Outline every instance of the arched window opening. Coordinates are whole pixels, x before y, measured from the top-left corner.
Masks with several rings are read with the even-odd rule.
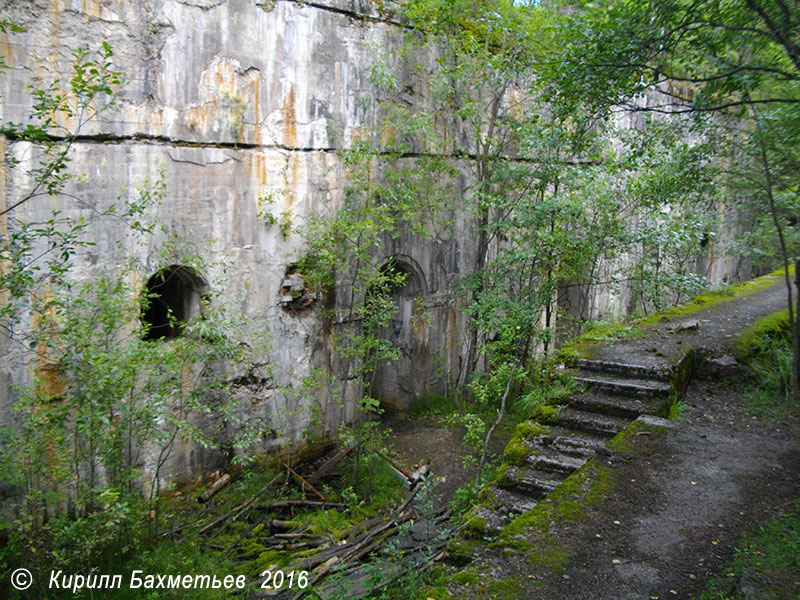
[[[409,335],[415,303],[423,291],[419,276],[410,265],[400,260],[392,259],[381,268],[382,274],[386,276],[387,282],[375,290],[371,290],[372,293],[380,293],[390,296],[393,300],[395,309],[387,326],[382,333],[382,337],[391,341],[405,351],[409,341]],[[398,280],[403,283],[396,283]]]
[[[428,314],[425,307],[426,283],[423,271],[412,258],[404,255],[397,255],[388,259],[381,268],[382,276],[370,292],[380,297],[380,309],[385,317],[374,333],[398,351],[393,361],[379,361],[371,378],[370,394],[382,403],[400,409],[407,408],[426,386],[426,374],[429,370],[430,356],[426,348],[427,338],[426,323]],[[371,301],[368,294],[367,302]]]
[[[206,284],[193,268],[177,265],[172,265],[158,271],[148,279],[144,292],[147,296],[147,306],[142,315],[143,323],[148,326],[143,340],[172,339],[181,336],[183,324],[200,311],[206,290]]]

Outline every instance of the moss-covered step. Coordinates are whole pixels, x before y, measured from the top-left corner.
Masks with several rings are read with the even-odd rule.
[[[616,375],[633,378],[660,380],[663,381],[670,381],[673,375],[673,370],[667,366],[650,366],[617,362],[607,360],[593,359],[579,357],[573,360],[569,366],[580,371]]]
[[[486,525],[492,531],[497,532],[508,523],[508,515],[517,515],[532,509],[537,505],[539,499],[515,490],[496,487],[493,490],[496,512],[505,516],[506,520],[498,520],[494,527],[490,527],[488,521]]]
[[[544,441],[547,447],[566,455],[581,458],[587,458],[593,456],[604,448],[608,440],[602,436],[597,436],[585,433],[581,433],[560,427],[550,427],[550,434]]]
[[[623,429],[631,422],[630,418],[599,414],[594,412],[589,412],[571,408],[567,408],[559,413],[559,424],[566,428],[596,435],[603,437],[612,437],[618,433]]]
[[[670,403],[668,397],[647,398],[643,397],[621,397],[589,391],[580,394],[575,394],[566,400],[566,405],[580,410],[634,419],[643,414],[650,414],[662,416],[666,415]]]
[[[526,495],[532,498],[541,499],[554,490],[568,475],[564,473],[549,472],[534,469],[510,465],[506,467],[503,475],[498,483],[501,488],[516,491]]]
[[[530,469],[537,469],[541,471],[568,474],[581,467],[587,458],[586,456],[577,457],[569,455],[554,449],[548,446],[542,446],[535,449],[531,454],[526,457],[525,461]]]
[[[573,378],[576,383],[584,388],[595,390],[612,395],[632,397],[651,398],[668,396],[672,390],[672,386],[668,382],[644,379],[617,377],[592,373],[577,373]]]

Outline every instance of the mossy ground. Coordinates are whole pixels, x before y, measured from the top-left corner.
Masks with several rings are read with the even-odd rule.
[[[654,324],[662,320],[685,316],[698,312],[712,306],[746,296],[782,283],[783,270],[778,270],[769,274],[750,280],[727,286],[695,296],[685,303],[678,306],[662,310],[647,317],[636,321],[636,325],[641,327]],[[794,272],[794,268],[790,266],[790,277]]]
[[[727,286],[695,296],[679,306],[663,309],[651,315],[626,323],[614,323],[592,322],[590,329],[562,348],[559,355],[566,364],[578,357],[589,359],[596,358],[606,342],[644,337],[650,328],[663,322],[667,322],[680,317],[688,316],[716,305],[734,300],[766,289],[776,285],[781,285],[783,281],[783,270],[778,270],[767,275],[751,280]],[[790,276],[794,275],[794,268],[790,267]]]
[[[788,309],[770,314],[757,320],[751,327],[739,332],[732,346],[734,354],[739,361],[746,361],[755,355],[768,339],[788,338],[790,330]]]
[[[651,440],[665,436],[668,430],[664,427],[659,426],[646,423],[640,420],[636,420],[609,441],[607,445],[608,449],[624,457],[630,456],[634,449],[634,445],[635,441],[638,436],[646,435]]]

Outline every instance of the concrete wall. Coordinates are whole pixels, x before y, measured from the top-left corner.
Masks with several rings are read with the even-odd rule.
[[[259,416],[274,433],[266,434],[262,449],[281,443],[279,432],[299,440],[311,417],[309,412],[297,423],[286,414],[293,407],[292,389],[314,366],[333,371],[343,391],[343,403],[323,388],[314,400],[327,433],[353,414],[352,384],[331,351],[336,328],[325,329],[314,311],[285,310],[281,301],[288,268],[302,254],[302,241],[297,232],[310,212],[335,209],[345,185],[340,149],[352,143],[376,117],[360,99],[374,95],[367,72],[379,49],[388,50],[402,43],[403,29],[378,12],[370,1],[325,0],[309,3],[284,0],[47,0],[9,3],[1,14],[26,30],[0,37],[8,69],[0,76],[1,120],[25,122],[32,102],[28,87],[68,81],[74,48],[94,49],[104,40],[114,49],[114,66],[125,78],[117,103],[85,126],[70,153],[70,171],[84,175],[84,183],[70,184],[68,191],[100,209],[136,193],[136,187],[159,180],[161,168],[167,188],[157,216],[214,267],[200,276],[210,282],[222,274],[221,263],[228,263],[225,294],[269,332],[273,351],[262,360],[271,364],[271,376],[254,378],[240,390],[242,416]],[[453,238],[432,243],[410,234],[388,241],[384,257],[399,256],[416,265],[424,282],[414,322],[418,324],[414,340],[414,359],[389,368],[381,377],[410,383],[382,394],[392,404],[402,408],[423,391],[444,392],[446,373],[457,367],[464,325],[444,296],[446,286],[463,268],[464,253]],[[75,277],[85,277],[129,252],[157,270],[156,253],[166,237],[158,234],[144,247],[129,239],[124,226],[113,219],[97,219],[94,212],[67,197],[32,200],[15,213],[19,218],[33,218],[55,208],[93,221],[88,231],[96,246],[76,264]],[[27,382],[37,365],[11,340],[0,340],[3,378],[0,382],[0,425],[12,421],[13,384]],[[221,458],[184,445],[176,452],[171,470],[180,477],[210,467]],[[4,170],[3,207],[24,196],[33,184],[22,167]],[[4,151],[25,161],[37,152],[30,144],[4,139]],[[434,377],[427,363],[431,355],[439,356],[439,375]]]
[[[380,93],[370,84],[369,69],[375,59],[401,45],[406,30],[368,0],[33,0],[6,4],[0,16],[24,27],[26,32],[0,35],[0,52],[9,68],[0,76],[1,120],[25,122],[31,108],[30,84],[39,87],[69,79],[74,49],[95,49],[106,40],[114,50],[114,68],[121,71],[125,81],[115,105],[87,124],[71,151],[71,171],[86,175],[68,191],[101,208],[135,193],[137,186],[158,180],[163,169],[167,192],[158,217],[215,267],[200,276],[210,282],[222,275],[222,263],[228,263],[225,295],[268,332],[274,349],[262,359],[272,370],[252,373],[240,390],[242,417],[261,416],[267,428],[298,440],[310,422],[309,414],[295,423],[288,416],[296,401],[292,391],[315,366],[335,374],[340,400],[323,388],[313,400],[323,424],[318,431],[330,433],[354,414],[354,383],[334,351],[334,335],[348,325],[323,326],[316,312],[286,310],[284,288],[294,286],[290,267],[302,254],[302,240],[297,233],[309,214],[336,209],[346,184],[340,152],[378,121],[367,100]],[[468,215],[454,214],[452,228],[429,238],[406,232],[384,240],[381,261],[396,260],[414,276],[413,289],[397,290],[403,353],[401,360],[380,370],[373,391],[387,403],[403,409],[424,393],[448,393],[464,364],[465,324],[451,293],[453,284],[474,262],[475,242]],[[156,252],[166,238],[157,236],[145,247],[127,239],[124,226],[112,219],[99,220],[84,206],[65,197],[31,201],[16,213],[22,218],[45,214],[53,207],[93,221],[89,230],[96,245],[75,267],[79,278],[117,259],[116,243],[157,270]],[[0,342],[0,425],[12,421],[13,384],[28,382],[35,366],[16,343],[3,338]],[[176,452],[171,472],[182,477],[208,468],[223,458],[185,445]],[[33,185],[21,167],[2,171],[0,207],[10,205]],[[623,314],[626,291],[598,290],[591,299],[595,314]],[[408,74],[402,98],[410,104],[425,102],[427,82],[423,76]],[[1,151],[26,161],[36,151],[29,144],[3,138]],[[280,443],[280,435],[265,434],[262,450]],[[466,189],[470,170],[462,165],[457,188]],[[721,279],[727,267],[706,267]],[[446,135],[466,137],[453,129]]]

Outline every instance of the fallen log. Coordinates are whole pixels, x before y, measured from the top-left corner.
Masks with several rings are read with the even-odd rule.
[[[277,533],[271,536],[271,538],[282,540],[293,540],[306,538],[307,539],[318,539],[325,540],[329,539],[327,536],[315,534],[305,533],[298,532],[300,533]]]
[[[221,517],[208,524],[199,530],[198,533],[202,534],[230,518],[236,519],[249,509],[258,497],[272,485],[280,476],[275,476],[272,480],[254,494],[247,500]]]
[[[316,472],[305,480],[310,484],[314,484],[321,480],[327,473],[351,452],[355,448],[360,444],[355,444],[355,445],[342,448],[336,455],[325,462]]]
[[[306,486],[313,492],[324,502],[326,497],[317,490],[306,480],[295,471],[286,463],[284,461],[283,465],[301,485],[301,491],[305,491]]]
[[[278,501],[267,504],[255,504],[252,509],[265,511],[292,508],[334,508],[343,510],[349,508],[346,504],[334,502],[322,501],[292,500],[286,500],[282,501]]]
[[[423,485],[421,481],[417,481],[401,504],[395,509],[388,520],[377,522],[366,531],[356,536],[354,540],[327,548],[287,568],[296,571],[313,571],[308,580],[312,586],[327,576],[334,566],[357,561],[373,552],[382,545],[392,536],[392,529],[418,515],[416,510],[407,510],[409,506]],[[255,592],[256,597],[265,597],[275,595],[274,591],[270,592],[260,590]],[[308,592],[307,588],[293,596],[291,600],[299,600]],[[417,471],[420,480],[429,469],[427,465]],[[363,524],[352,528],[353,534],[363,528]],[[328,503],[318,502],[311,503],[306,501],[305,504],[323,505]],[[255,581],[254,586],[259,586],[264,580]],[[296,504],[303,501],[283,501],[287,503],[292,502]],[[265,509],[271,506],[265,504]]]
[[[412,488],[414,486],[430,474],[430,465],[426,464],[420,467],[411,475],[409,480]]]
[[[231,482],[231,474],[225,473],[209,488],[197,498],[198,502],[203,503],[207,502],[212,497]]]
[[[342,533],[342,538],[352,542],[358,535],[384,521],[384,517],[378,516],[356,524]]]
[[[393,513],[391,518],[358,537],[354,541],[333,548],[308,558],[293,569],[310,570],[316,566],[321,565],[309,580],[310,585],[314,585],[327,575],[333,566],[351,560],[357,560],[378,548],[389,536],[389,530],[411,519],[417,513],[413,511],[405,512],[408,506],[422,486],[418,484],[413,487],[411,491],[401,504]],[[294,596],[293,600],[300,600],[306,592],[305,590]]]
[[[378,456],[384,460],[392,471],[393,475],[408,489],[414,485],[413,474],[410,474],[386,454],[382,452],[377,452]]]

